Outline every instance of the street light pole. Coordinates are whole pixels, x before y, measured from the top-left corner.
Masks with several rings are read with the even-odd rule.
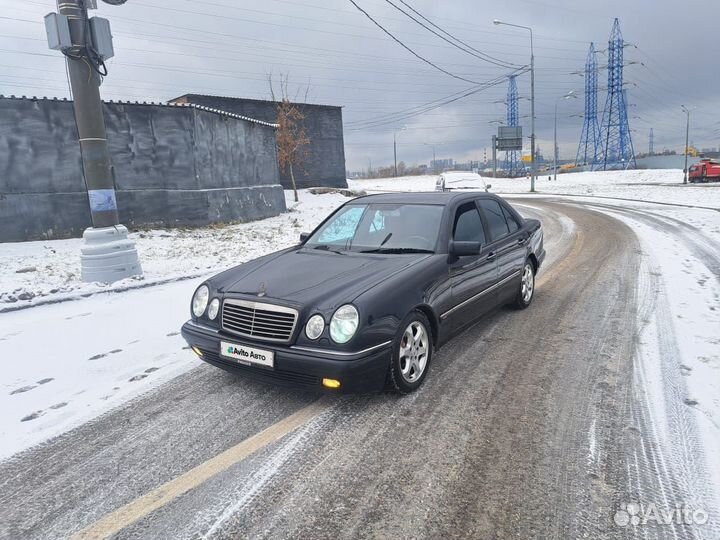
[[[557,117],[558,103],[556,99],[554,109],[554,136],[553,159],[553,178],[556,182],[557,178],[557,172],[558,152],[557,129]]]
[[[530,35],[531,59],[530,57],[531,89],[531,186],[530,191],[535,192],[536,169],[535,154],[536,139],[535,130],[535,70],[534,51],[533,32],[532,27],[503,22],[495,18],[492,24],[499,25],[504,25],[524,29],[529,31]]]
[[[536,152],[535,148],[536,144],[535,123],[535,72],[534,57],[533,34],[532,29],[528,27],[530,32],[531,52],[531,187],[530,191],[535,193],[536,169]]]
[[[398,176],[397,161],[397,149],[396,138],[397,132],[398,130],[394,130],[393,132],[393,136],[394,158],[394,176],[396,177]],[[403,131],[408,127],[406,126],[402,126],[399,130],[399,131]]]
[[[688,183],[688,160],[689,140],[690,118],[690,109],[682,105],[681,108],[686,114],[686,128],[685,151],[685,156],[684,172],[683,183],[686,184]]]
[[[436,161],[436,157],[435,146],[437,146],[433,143],[422,143],[426,146],[428,146],[432,147],[433,157],[432,165],[433,173],[435,173],[435,175],[437,170]]]
[[[393,132],[393,137],[394,157],[394,177],[397,177],[398,173],[397,166],[397,157],[396,136],[396,132]]]
[[[492,150],[493,170],[493,178],[497,178],[497,136],[493,134],[492,139]]]
[[[558,160],[559,159],[558,152],[558,138],[557,134],[558,120],[558,103],[560,99],[566,100],[572,98],[576,98],[576,96],[573,89],[566,94],[555,100],[554,115],[554,138],[553,157],[554,155],[553,164],[553,178],[556,182],[557,178]]]

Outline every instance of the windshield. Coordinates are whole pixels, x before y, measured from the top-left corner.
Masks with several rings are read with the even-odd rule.
[[[372,253],[403,253],[434,252],[438,236],[443,210],[443,206],[414,204],[376,204],[354,204],[344,207],[334,215],[313,234],[304,245],[309,248]]]

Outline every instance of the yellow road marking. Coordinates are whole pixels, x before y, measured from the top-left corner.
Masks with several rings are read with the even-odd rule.
[[[158,509],[166,505],[216,475],[226,470],[266,446],[280,439],[301,426],[328,407],[321,399],[305,407],[264,430],[155,489],[109,514],[72,536],[72,540],[104,539],[109,537]]]

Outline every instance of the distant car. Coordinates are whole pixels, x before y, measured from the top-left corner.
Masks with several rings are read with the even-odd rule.
[[[191,304],[191,318],[181,329],[184,338],[201,359],[224,370],[281,384],[350,392],[380,390],[386,385],[400,393],[413,392],[424,382],[435,349],[497,305],[509,304],[526,309],[533,300],[535,276],[545,258],[541,222],[521,217],[505,200],[491,194],[466,192],[381,194],[356,198],[336,210],[311,234],[302,234],[300,244],[238,266],[210,278],[195,291]]]
[[[462,171],[448,171],[439,175],[436,181],[435,191],[442,192],[449,191],[453,189],[482,189],[487,192],[492,186],[486,183],[484,178],[477,173]]]

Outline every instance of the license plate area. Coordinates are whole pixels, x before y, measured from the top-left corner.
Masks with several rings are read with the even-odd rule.
[[[255,365],[270,368],[274,368],[274,352],[245,345],[221,341],[220,348],[220,356],[227,358],[244,365]]]

